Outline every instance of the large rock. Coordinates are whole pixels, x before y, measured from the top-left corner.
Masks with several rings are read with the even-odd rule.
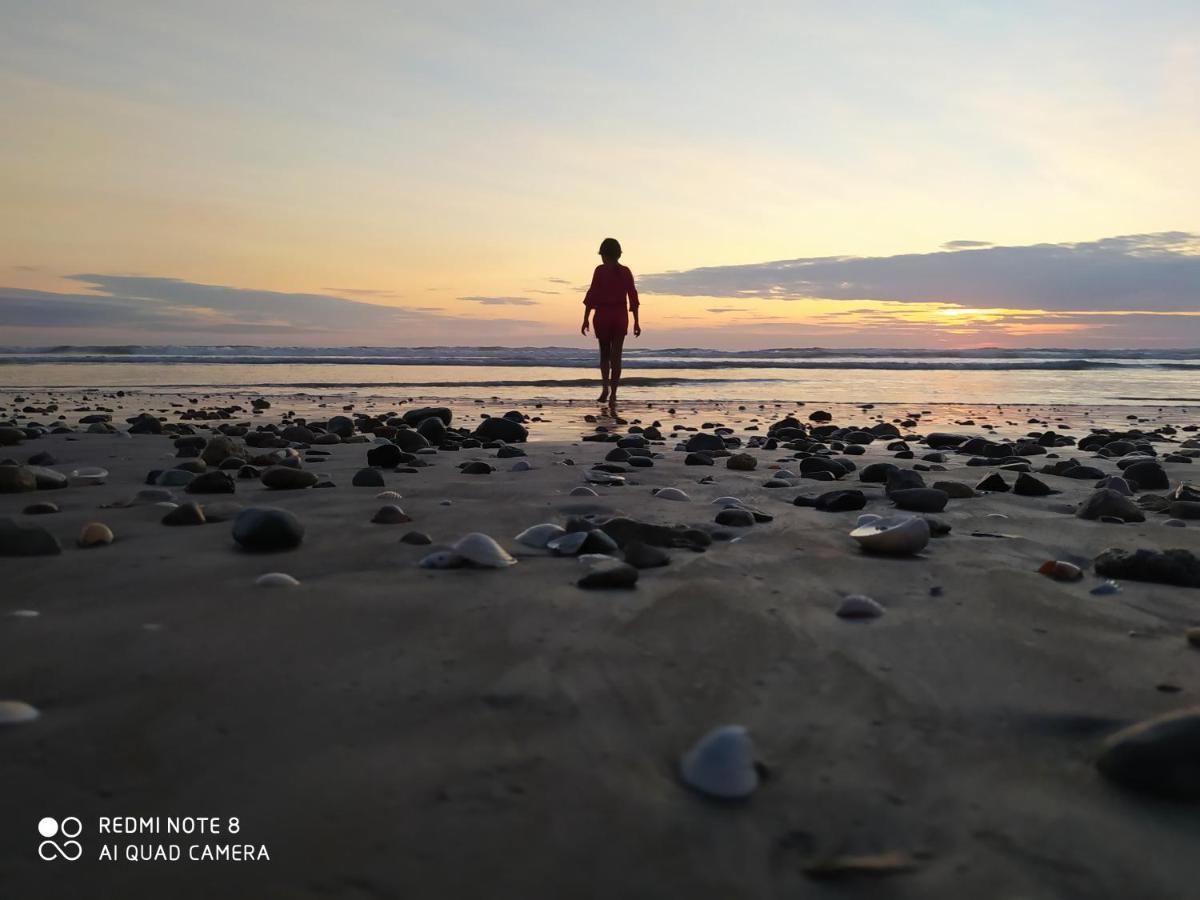
[[[188,494],[232,494],[236,492],[236,482],[226,471],[218,470],[199,475],[188,482],[185,489]]]
[[[350,417],[338,415],[330,418],[327,424],[327,431],[340,438],[346,438],[352,436],[354,432],[354,422]]]
[[[215,466],[230,458],[246,459],[248,455],[246,448],[243,444],[233,438],[223,435],[218,435],[209,439],[201,452],[200,457],[206,464]]]
[[[474,436],[482,441],[503,441],[507,443],[518,443],[528,441],[528,429],[522,424],[506,418],[493,416],[483,420],[475,430]]]
[[[891,491],[888,495],[889,499],[899,508],[904,510],[925,513],[932,513],[939,512],[944,509],[949,498],[947,493],[939,489],[927,487],[923,488],[910,488]]]
[[[2,465],[0,469],[0,494],[11,493],[31,492],[37,490],[37,480],[33,472],[26,466]]]
[[[1136,724],[1109,737],[1104,743],[1097,765],[1101,773],[1110,779],[1127,787],[1175,800],[1200,801],[1200,706],[1158,716]]]
[[[719,435],[700,432],[689,437],[684,448],[686,452],[698,452],[711,453],[725,451],[725,440]]]
[[[403,461],[403,452],[396,444],[386,443],[370,448],[367,452],[367,462],[369,466],[384,468],[395,468]]]
[[[393,443],[399,447],[402,451],[410,453],[429,447],[430,444],[426,437],[418,431],[410,428],[400,428],[392,438]]]
[[[1145,515],[1131,499],[1113,490],[1102,489],[1096,491],[1082,503],[1076,512],[1076,516],[1082,519],[1097,520],[1103,517],[1114,517],[1126,522],[1145,522]]]
[[[312,472],[287,466],[272,466],[264,471],[261,476],[261,481],[266,487],[276,490],[293,490],[309,488],[319,482],[316,474]]]
[[[62,553],[62,548],[58,539],[45,529],[37,526],[23,526],[16,523],[10,518],[1,518],[0,523],[0,556],[15,557],[54,555]]]
[[[1095,573],[1104,577],[1119,580],[1143,581],[1185,587],[1200,588],[1200,558],[1188,550],[1180,549],[1170,549],[1162,551],[1143,549],[1132,551],[1116,548],[1109,548],[1101,553],[1094,562]]]
[[[1134,463],[1124,468],[1123,474],[1126,479],[1133,481],[1139,490],[1164,490],[1169,488],[1169,481],[1166,473],[1160,463],[1150,460],[1146,460]]]
[[[233,539],[244,549],[256,551],[272,551],[290,549],[299,545],[303,539],[304,527],[297,517],[289,511],[272,507],[251,507],[241,511],[235,518],[232,529]]]
[[[440,418],[447,427],[452,423],[452,413],[449,408],[441,407],[423,407],[407,411],[403,414],[402,418],[405,423],[415,427],[426,418],[435,417]]]

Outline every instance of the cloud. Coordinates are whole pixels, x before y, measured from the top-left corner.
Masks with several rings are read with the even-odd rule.
[[[485,305],[501,305],[524,306],[532,306],[539,305],[539,302],[531,299],[520,297],[496,296],[468,296],[457,298],[460,300],[473,302]]]
[[[719,314],[724,313],[739,312],[743,311],[742,309],[733,307],[716,307],[714,308],[707,308],[706,311],[710,313],[714,313]]]
[[[969,240],[953,240],[942,244],[942,248],[947,250],[970,249],[994,246],[992,242]]]
[[[568,285],[571,283],[568,279],[559,278],[555,277],[547,277],[546,281],[557,284]]]
[[[639,285],[644,292],[681,296],[744,298],[864,300],[953,304],[974,307],[1092,311],[1126,310],[1183,311],[1200,308],[1200,235],[1179,231],[1114,237],[1090,242],[988,247],[882,257],[816,257],[642,275]]]

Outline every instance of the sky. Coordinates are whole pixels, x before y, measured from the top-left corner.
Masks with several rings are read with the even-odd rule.
[[[602,237],[618,237],[641,292],[644,347],[1200,347],[1200,3],[1185,2],[738,2],[476,3],[118,0],[0,0],[0,344],[581,345],[582,300]]]

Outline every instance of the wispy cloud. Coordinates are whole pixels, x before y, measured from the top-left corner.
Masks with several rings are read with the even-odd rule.
[[[943,249],[951,250],[966,249],[972,249],[993,246],[992,242],[971,240],[953,240],[944,243],[941,245]]]
[[[466,296],[457,298],[460,300],[478,303],[483,305],[496,306],[501,306],[505,305],[514,306],[534,306],[539,305],[538,301],[522,297],[498,296]]]
[[[1178,231],[1113,237],[1090,242],[984,247],[882,257],[816,257],[642,275],[639,283],[644,292],[683,296],[743,298],[866,300],[948,304],[1016,309],[1099,311],[1114,310],[1182,311],[1200,308],[1200,235]]]

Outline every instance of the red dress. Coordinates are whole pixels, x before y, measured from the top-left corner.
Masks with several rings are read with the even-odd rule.
[[[628,333],[628,319],[626,301],[628,296],[628,310],[638,310],[639,300],[632,273],[628,267],[619,264],[612,266],[603,263],[595,268],[591,284],[583,301],[585,306],[594,310],[593,330],[597,340],[608,341]]]

